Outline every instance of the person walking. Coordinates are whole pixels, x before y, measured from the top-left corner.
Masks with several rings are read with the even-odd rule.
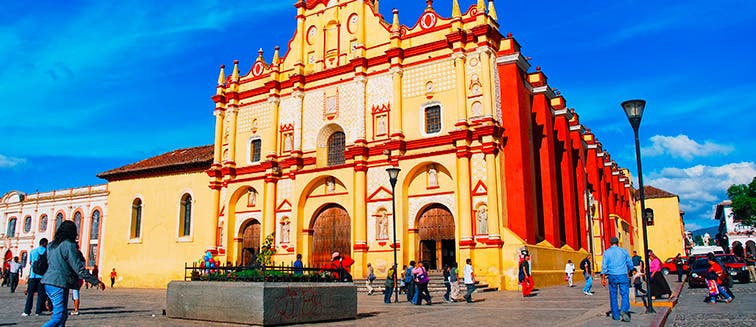
[[[593,294],[591,290],[592,288],[593,276],[593,272],[591,260],[591,255],[590,252],[579,264],[580,268],[583,272],[583,275],[586,282],[584,287],[583,292],[586,295],[592,296]]]
[[[652,250],[648,250],[649,261],[649,268],[651,275],[650,291],[652,295],[652,299],[662,298],[663,296],[671,297],[672,292],[662,271],[662,263],[660,259],[654,254]]]
[[[296,275],[303,275],[303,267],[302,256],[299,252],[296,256],[296,259],[292,266],[293,273]]]
[[[445,294],[443,296],[443,300],[448,303],[451,303],[450,297],[451,289],[451,284],[450,277],[451,277],[449,264],[448,266],[446,263],[443,267],[443,273],[444,283],[446,290]]]
[[[681,253],[678,253],[675,258],[674,261],[676,267],[678,278],[677,282],[680,283],[682,282],[684,271],[684,267],[683,260],[681,256]]]
[[[413,274],[415,275],[415,279],[417,299],[415,304],[420,305],[424,299],[427,303],[427,305],[432,305],[431,298],[428,288],[428,284],[430,279],[422,261],[419,261],[415,269],[413,269]]]
[[[391,303],[391,297],[392,297],[396,281],[396,277],[395,268],[393,266],[388,270],[386,279],[384,283],[384,303],[389,304]]]
[[[99,270],[98,265],[95,264],[93,267],[92,271],[91,269],[91,274],[95,277],[99,279]],[[95,287],[97,285],[90,285],[87,281],[85,284],[87,289],[91,286],[91,287]]]
[[[14,294],[18,284],[22,266],[19,262],[18,256],[15,256],[9,264],[10,268],[9,269],[9,275],[10,279],[9,282],[10,292]]]
[[[521,285],[523,297],[529,297],[533,288],[533,282],[532,277],[530,273],[530,254],[525,254],[522,260],[519,265],[518,270],[518,280]]]
[[[629,300],[629,283],[628,272],[635,270],[633,263],[626,249],[618,247],[619,239],[613,236],[610,240],[611,247],[604,252],[602,263],[602,286],[608,285],[609,289],[611,313],[613,319],[628,322],[631,320],[629,312],[630,305]],[[618,308],[617,295],[618,291],[621,298],[621,308]]]
[[[416,293],[413,272],[416,262],[414,261],[410,261],[409,265],[405,271],[405,281],[407,301],[414,304],[416,297]]]
[[[45,286],[45,290],[53,305],[53,312],[49,321],[42,327],[65,326],[67,318],[67,307],[69,290],[76,287],[79,278],[85,279],[93,284],[97,284],[100,289],[105,290],[105,284],[100,281],[89,273],[79,256],[76,241],[78,235],[76,224],[72,221],[66,221],[62,222],[54,234],[54,238],[47,249],[48,269],[41,281]]]
[[[367,293],[368,295],[372,295],[374,293],[374,289],[372,284],[376,277],[374,273],[374,269],[370,263],[367,264],[367,269],[368,273],[366,283]]]
[[[451,291],[450,298],[451,302],[457,302],[458,296],[459,298],[459,294],[460,288],[459,290],[458,271],[458,264],[455,262],[453,262],[450,269],[450,277]]]
[[[115,287],[114,286],[115,281],[118,275],[115,268],[113,268],[110,274],[111,288]]]
[[[37,293],[37,300],[35,312],[35,315],[40,315],[45,308],[46,296],[44,288],[40,281],[44,274],[38,274],[39,271],[35,271],[35,264],[39,259],[47,260],[46,256],[39,258],[45,254],[49,239],[43,238],[39,240],[39,247],[38,247],[30,252],[30,265],[31,267],[28,282],[27,280],[26,301],[22,316],[27,316],[31,315],[31,311],[34,300],[34,294]]]
[[[471,263],[471,259],[467,257],[466,264],[464,270],[463,280],[467,290],[466,294],[464,297],[467,303],[473,303],[472,294],[475,290],[475,280],[473,267]]]
[[[570,260],[568,260],[568,261],[565,265],[565,266],[564,270],[566,275],[565,278],[568,282],[568,287],[574,287],[573,280],[574,273],[575,269],[574,263]]]

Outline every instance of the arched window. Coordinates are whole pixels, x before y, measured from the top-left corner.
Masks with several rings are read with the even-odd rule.
[[[131,220],[131,225],[130,238],[134,239],[141,237],[141,223],[143,203],[142,203],[141,199],[138,198],[133,201],[132,205]]]
[[[28,256],[28,252],[24,251],[20,253],[20,261],[21,267],[25,267],[27,264]]]
[[[337,131],[330,136],[328,140],[328,166],[332,166],[344,164],[345,160],[344,158],[345,146],[345,135],[343,132]]]
[[[60,212],[56,215],[54,228],[53,232],[57,231],[57,229],[63,221],[64,219],[63,213],[61,212]]]
[[[98,240],[99,234],[99,229],[100,217],[101,215],[99,210],[95,210],[92,214],[92,217],[90,229],[90,240]]]
[[[31,230],[32,221],[32,217],[30,216],[26,216],[24,219],[24,228],[23,226],[24,233],[29,233]]]
[[[77,234],[79,236],[81,236],[81,216],[82,218],[81,212],[77,211],[74,215],[74,222],[76,226]]]
[[[38,229],[40,233],[41,232],[46,232],[48,225],[48,216],[44,214],[40,217]]]
[[[6,237],[10,238],[15,236],[15,234],[17,218],[13,217],[15,218],[11,218],[8,222],[6,233]]]
[[[179,236],[189,236],[191,233],[192,204],[192,198],[190,194],[184,194],[181,199],[180,215],[180,219],[179,221],[180,225]]]

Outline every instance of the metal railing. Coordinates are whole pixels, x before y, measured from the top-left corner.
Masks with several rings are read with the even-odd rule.
[[[193,262],[191,266],[185,263],[184,272],[185,281],[231,281],[254,282],[338,282],[339,270],[328,268],[304,267],[300,268],[296,268],[291,265],[279,265],[261,266],[257,265],[249,266],[232,266],[202,267]]]

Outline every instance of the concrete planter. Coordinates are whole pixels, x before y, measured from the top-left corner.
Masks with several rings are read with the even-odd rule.
[[[351,319],[355,319],[357,314],[357,288],[351,283],[305,283],[235,282],[179,281],[173,281],[168,284],[167,293],[167,316],[175,318],[236,323],[266,326]]]

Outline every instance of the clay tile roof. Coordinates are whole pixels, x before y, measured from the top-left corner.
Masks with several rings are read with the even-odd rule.
[[[644,195],[646,199],[657,198],[677,197],[677,195],[664,190],[659,189],[652,186],[644,186]]]
[[[103,172],[96,176],[110,181],[149,176],[162,175],[170,173],[193,171],[200,171],[210,168],[213,161],[214,149],[213,145],[202,146],[175,150],[166,153],[117,168]]]

